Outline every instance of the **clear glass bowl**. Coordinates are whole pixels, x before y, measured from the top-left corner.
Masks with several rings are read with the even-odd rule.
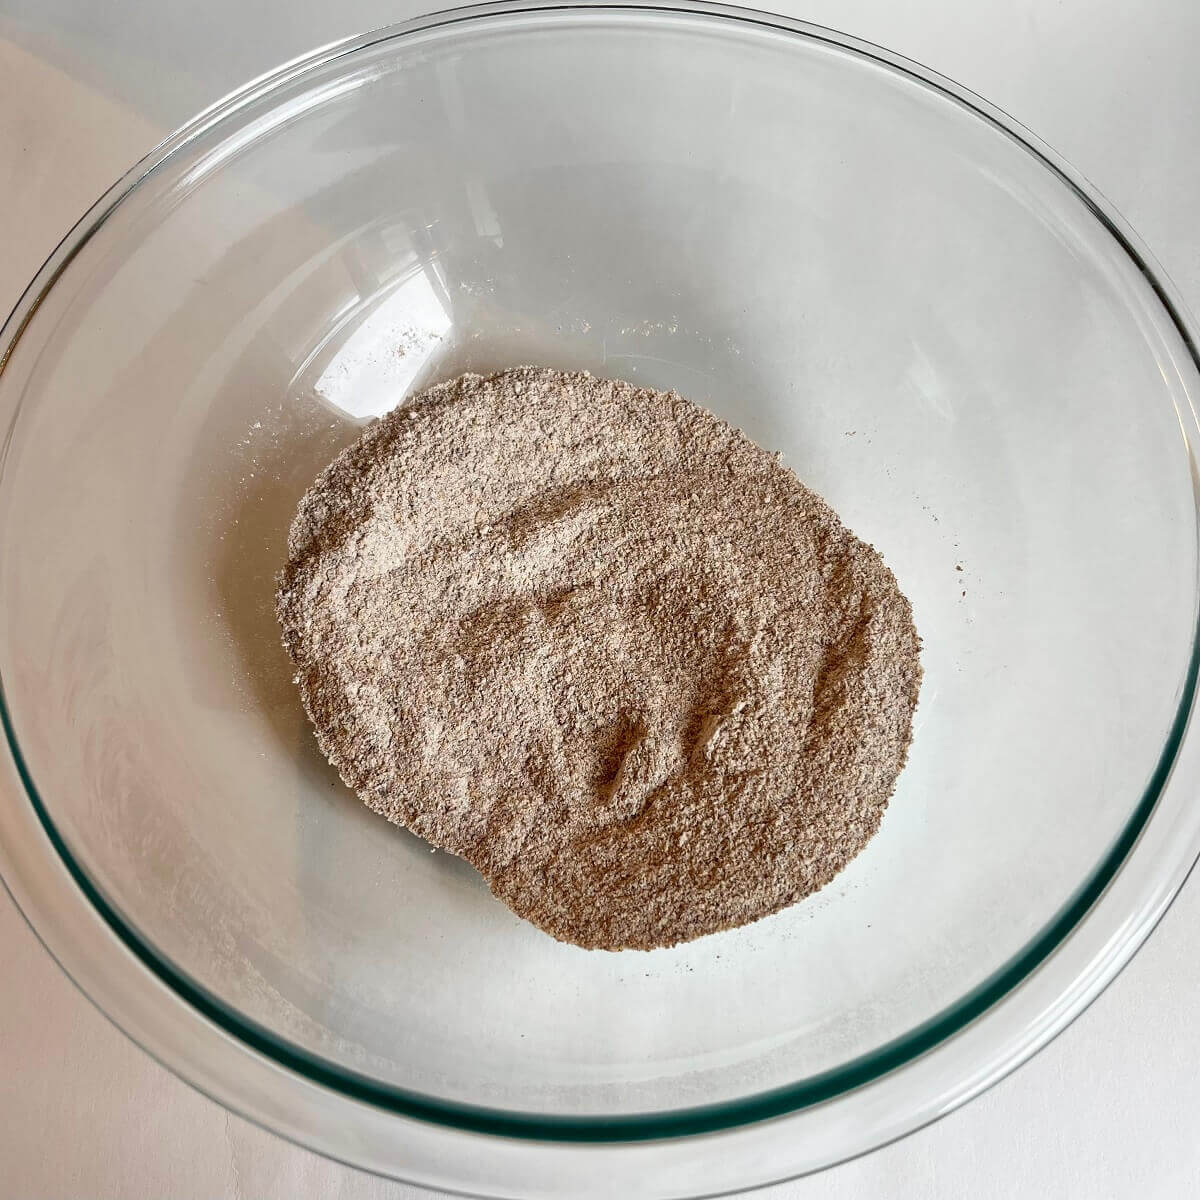
[[[434,1185],[505,1195],[673,1195],[739,1188],[829,1164],[905,1132],[977,1092],[1054,1035],[1126,961],[1180,886],[1200,842],[1196,740],[1186,732],[1197,673],[1196,343],[1170,287],[1119,217],[1034,138],[956,85],[843,36],[739,9],[541,5],[449,12],[331,47],[252,84],[170,138],[96,205],[49,261],[4,329],[0,379],[0,674],[11,760],[0,810],[0,859],[10,888],[54,954],[112,1018],[186,1079],[279,1132],[364,1167]],[[329,457],[407,391],[448,375],[525,363],[590,370],[684,391],[777,451],[887,558],[914,603],[927,669],[912,755],[878,838],[827,891],[767,921],[664,952],[604,954],[559,944],[510,915],[469,868],[366,812],[320,757],[302,713],[272,615],[273,581],[296,500]]]

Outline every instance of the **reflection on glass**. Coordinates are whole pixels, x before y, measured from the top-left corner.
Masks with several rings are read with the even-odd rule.
[[[396,406],[449,329],[452,321],[429,276],[421,271],[407,279],[361,321],[331,359],[314,385],[319,397],[342,413],[359,420],[383,415]]]

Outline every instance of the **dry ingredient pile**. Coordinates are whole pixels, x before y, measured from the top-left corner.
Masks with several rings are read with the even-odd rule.
[[[521,367],[486,378],[470,374],[430,390],[375,424],[324,470],[298,507],[276,604],[301,694],[323,752],[372,809],[474,865],[505,905],[557,938],[595,949],[664,947],[773,914],[828,883],[874,835],[907,753],[921,673],[911,607],[877,553],[846,530],[830,507],[768,453],[712,414],[677,395],[580,374]]]

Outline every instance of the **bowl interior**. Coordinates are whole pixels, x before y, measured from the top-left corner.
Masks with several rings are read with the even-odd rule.
[[[27,328],[0,380],[0,409],[16,412],[0,482],[0,666],[13,733],[41,803],[74,863],[151,953],[241,1021],[334,1067],[434,1101],[531,1113],[607,1116],[719,1105],[806,1081],[847,1087],[1029,950],[1062,934],[1058,919],[1152,802],[1157,771],[1170,760],[1193,640],[1197,510],[1178,413],[1195,369],[1153,288],[1089,205],[1034,153],[974,111],[901,71],[820,39],[711,16],[579,11],[479,19],[385,40],[308,72],[217,121],[155,169],[87,242]],[[295,503],[321,467],[372,418],[427,382],[529,362],[680,389],[782,455],[888,561],[914,605],[927,670],[911,757],[878,837],[829,889],[775,918],[671,950],[606,955],[559,944],[509,914],[470,868],[365,811],[321,758],[304,718],[272,615],[273,589]]]

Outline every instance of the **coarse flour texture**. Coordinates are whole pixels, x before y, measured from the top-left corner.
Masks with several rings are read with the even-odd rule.
[[[475,865],[504,904],[555,937],[589,948],[663,947],[774,914],[829,882],[875,833],[906,757],[922,670],[911,608],[879,554],[848,531],[829,506],[771,454],[682,396],[582,374],[519,367],[487,378],[471,374],[434,388],[372,425],[322,473],[299,505],[276,598],[284,643],[322,750],[371,809]]]

